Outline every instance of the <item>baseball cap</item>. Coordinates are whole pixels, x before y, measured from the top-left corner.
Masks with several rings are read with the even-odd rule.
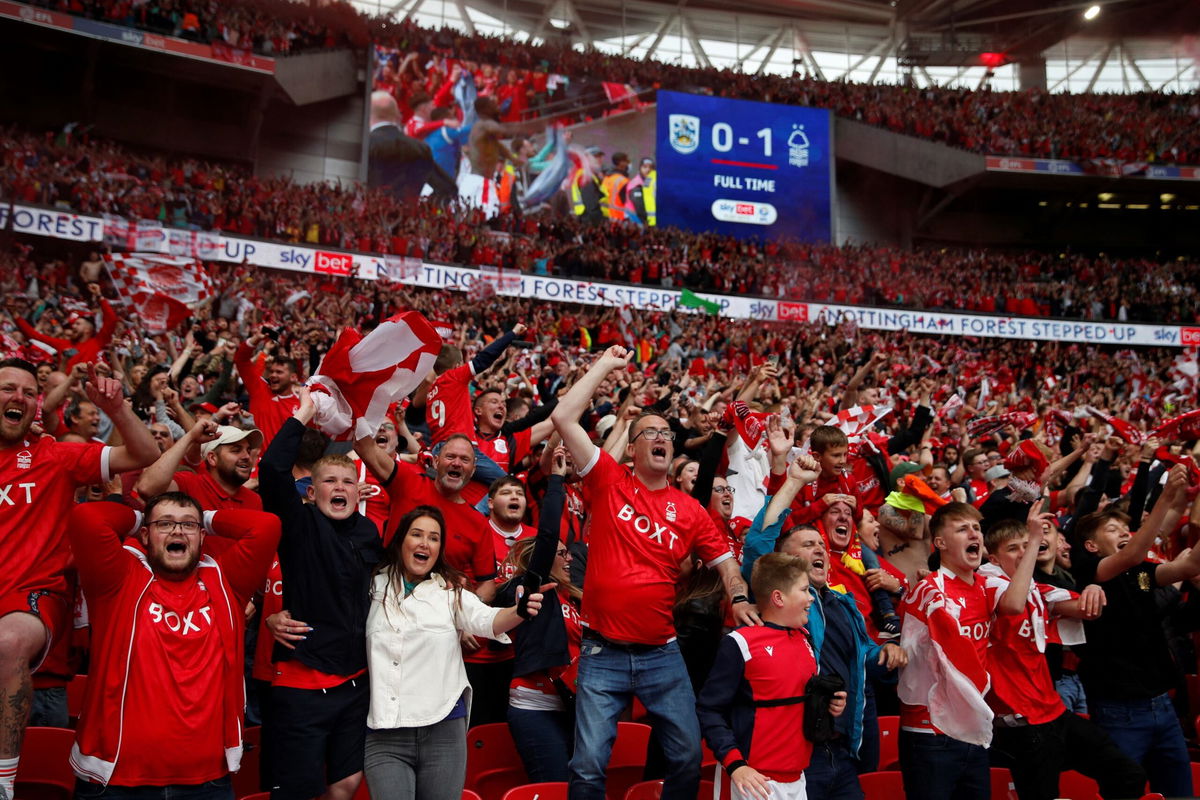
[[[1002,465],[994,465],[984,472],[984,480],[991,481],[1000,479],[1011,476],[1011,472]]]
[[[921,471],[922,467],[918,463],[911,461],[900,461],[893,468],[889,476],[891,486],[896,486],[900,478]]]
[[[206,443],[201,446],[201,456],[205,457],[219,447],[225,445],[237,443],[248,437],[252,437],[251,447],[257,449],[263,446],[264,438],[262,433],[258,430],[253,428],[247,429],[241,429],[231,426],[218,426],[218,438]]]
[[[612,429],[616,422],[617,418],[615,414],[608,414],[601,418],[597,423],[595,427],[597,435],[601,438],[607,438],[607,436]]]
[[[649,157],[643,157],[640,162],[641,165],[649,165],[654,166],[656,162],[653,158]]]
[[[600,147],[592,145],[586,148],[585,152],[590,155],[595,156],[604,156],[604,151]]]
[[[214,414],[218,411],[218,407],[214,404],[210,402],[193,402],[189,407],[189,411],[197,411],[197,410],[206,412],[210,414]]]

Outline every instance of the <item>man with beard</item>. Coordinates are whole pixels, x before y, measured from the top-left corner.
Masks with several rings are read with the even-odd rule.
[[[240,344],[234,356],[234,364],[250,398],[250,411],[258,428],[262,431],[263,441],[262,446],[268,445],[281,426],[294,412],[299,403],[295,388],[298,378],[297,363],[292,359],[277,353],[271,357],[265,368],[254,357],[255,350],[266,334],[260,333],[252,336]]]
[[[580,421],[600,386],[614,370],[627,368],[633,354],[620,346],[610,347],[560,401],[551,417],[583,479],[592,512],[589,524],[589,565],[584,590],[583,616],[585,627],[579,663],[575,748],[570,764],[570,794],[573,800],[601,800],[605,793],[605,772],[617,730],[617,720],[635,696],[648,708],[666,760],[663,800],[691,800],[698,792],[700,752],[695,698],[676,639],[672,613],[681,561],[695,556],[719,573],[739,624],[761,623],[748,601],[747,587],[720,531],[700,503],[668,484],[675,434],[661,415],[644,414],[632,423],[626,454],[633,461],[631,471],[594,445]]]
[[[153,797],[233,795],[229,774],[239,768],[243,749],[243,607],[264,578],[281,533],[278,519],[260,512],[226,510],[205,514],[194,498],[174,491],[151,500],[143,515],[114,502],[77,504],[70,518],[70,536],[94,634],[89,681],[71,762],[78,779],[76,793],[81,797],[95,794],[100,783],[106,797]],[[224,538],[219,556],[204,555],[206,533]],[[122,538],[131,532],[136,536],[136,545]]]
[[[144,470],[135,487],[142,497],[151,498],[165,491],[183,492],[196,499],[205,510],[230,509],[263,510],[260,495],[244,487],[252,473],[263,444],[263,434],[255,429],[240,429],[229,426],[219,426],[209,418],[198,422],[150,467]],[[203,459],[201,468],[198,472],[178,471],[178,467],[188,451],[197,446]]]
[[[38,404],[36,367],[21,359],[0,360],[0,489],[5,499],[0,505],[0,649],[0,797],[11,797],[23,736],[33,697],[31,674],[59,638],[70,633],[71,594],[66,576],[71,558],[65,539],[68,515],[77,487],[107,482],[116,474],[146,466],[159,454],[153,438],[125,401],[120,381],[98,377],[90,366],[85,391],[90,400],[111,418],[126,444],[115,448],[96,443],[64,443],[30,435]]]
[[[389,496],[390,506],[383,541],[386,548],[404,514],[418,505],[432,505],[443,513],[446,523],[446,535],[443,547],[445,561],[476,581],[475,592],[482,600],[489,601],[495,596],[496,559],[492,536],[483,516],[464,499],[462,492],[475,471],[475,449],[467,435],[456,433],[446,439],[434,459],[435,476],[431,478],[416,465],[399,462],[380,448],[373,437],[363,437],[355,442],[355,451]]]

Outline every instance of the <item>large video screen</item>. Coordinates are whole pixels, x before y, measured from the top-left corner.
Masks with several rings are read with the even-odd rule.
[[[696,231],[713,231],[735,236],[825,242],[832,240],[832,119],[828,110],[659,91],[657,111],[657,213],[659,225],[673,225]]]

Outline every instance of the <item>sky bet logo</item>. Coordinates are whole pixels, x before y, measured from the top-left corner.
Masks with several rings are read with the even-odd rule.
[[[314,260],[314,271],[318,273],[339,276],[349,276],[353,268],[353,256],[349,254],[317,251]]]

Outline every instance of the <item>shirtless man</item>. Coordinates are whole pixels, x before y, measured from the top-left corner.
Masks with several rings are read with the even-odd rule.
[[[458,181],[460,200],[472,206],[481,208],[488,217],[496,215],[500,207],[498,188],[495,177],[502,158],[519,164],[522,160],[501,141],[501,137],[512,136],[529,132],[538,123],[500,123],[500,108],[492,97],[478,97],[474,105],[478,119],[473,126],[469,137],[467,151],[471,169],[469,173],[460,173]]]
[[[928,560],[930,553],[930,542],[925,513],[918,511],[900,508],[886,502],[880,507],[878,516],[879,528],[878,535],[882,549],[882,556],[896,568],[904,572],[910,586],[914,586],[921,577],[928,572]]]

